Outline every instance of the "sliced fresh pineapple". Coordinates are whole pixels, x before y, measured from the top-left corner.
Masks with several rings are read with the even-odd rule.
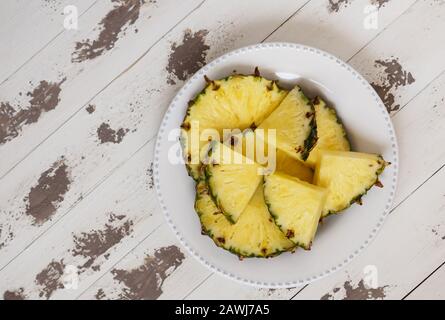
[[[229,147],[219,142],[216,142],[211,145],[208,158],[204,161],[207,163],[205,173],[211,194],[216,204],[226,216],[230,222],[235,223],[248,204],[256,189],[263,179],[261,166],[248,159],[241,154],[234,151]]]
[[[275,158],[275,169],[271,173],[275,171],[281,172],[298,178],[311,184],[313,180],[313,170],[304,164],[303,162],[290,157],[284,152],[275,148],[275,147],[266,145],[262,139],[258,138],[254,132],[250,129],[248,129],[243,132],[230,135],[227,137],[225,143],[248,158],[251,159],[267,168],[273,166],[272,159],[265,160],[269,154],[269,147],[274,148],[275,153],[271,154],[270,156]]]
[[[301,180],[312,184],[313,178],[313,172],[310,168],[306,166],[300,161],[290,157],[282,151],[277,149],[276,152],[276,167],[278,172],[281,172],[300,179]]]
[[[326,191],[323,189],[302,181],[294,177],[281,174],[274,174],[264,178],[264,197],[270,213],[274,218],[277,225],[289,239],[297,245],[307,250],[310,249],[320,220],[326,197]]]
[[[378,178],[388,164],[380,155],[351,152],[327,151],[322,151],[316,169],[314,179],[315,185],[328,189],[328,194],[323,211],[323,218],[331,214],[338,213],[347,208],[355,202],[360,202],[362,197],[373,185],[380,185]]]
[[[296,86],[266,120],[264,120],[258,128],[256,132],[267,143],[273,145],[293,158],[300,160],[306,160],[317,140],[317,132],[314,108],[312,104],[304,94],[300,87]],[[276,135],[275,141],[269,141],[269,129],[275,129]]]
[[[222,142],[224,129],[238,129],[243,130],[250,127],[256,128],[281,102],[287,94],[287,91],[280,89],[275,81],[271,81],[256,75],[249,76],[235,75],[221,80],[211,81],[207,79],[208,83],[206,87],[194,100],[190,101],[185,118],[181,126],[181,142],[186,165],[190,175],[196,180],[199,175],[199,153],[201,149],[206,143],[207,137],[200,137],[207,129],[214,129],[220,136]],[[194,135],[194,139],[203,140],[192,144],[192,127],[197,128],[199,123],[198,133]]]
[[[317,127],[318,140],[314,148],[310,153],[306,163],[310,166],[314,168],[318,161],[320,150],[343,151],[350,151],[350,144],[347,138],[346,132],[342,124],[339,119],[335,110],[327,105],[320,97],[316,97],[313,102],[315,110],[315,115]]]
[[[241,257],[268,257],[275,256],[294,247],[294,244],[286,238],[273,221],[265,205],[263,191],[260,185],[246,208],[239,218],[236,224],[231,224],[222,213],[212,200],[208,186],[204,179],[197,182],[197,193],[196,197],[195,208],[198,214],[202,225],[203,231],[209,235],[217,245],[236,254]]]

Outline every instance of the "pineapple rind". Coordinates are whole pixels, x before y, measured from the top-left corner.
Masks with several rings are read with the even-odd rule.
[[[316,97],[313,102],[315,110],[315,120],[317,123],[317,127],[318,141],[310,153],[306,160],[306,164],[314,168],[320,156],[321,150],[340,151],[350,151],[351,147],[345,129],[334,108],[328,106],[320,97]]]
[[[247,163],[248,159],[236,152],[229,147],[221,143],[214,141],[208,153],[207,163],[205,166],[205,177],[210,190],[210,194],[216,205],[224,214],[231,223],[235,223],[250,201],[262,179],[260,172],[260,166],[255,163]],[[224,159],[221,156],[226,151],[230,156],[232,161],[236,155],[242,160],[242,164],[224,163]],[[217,155],[220,156],[218,163]]]
[[[300,160],[306,160],[317,141],[317,125],[315,119],[315,113],[313,104],[305,95],[300,87],[296,86],[287,96],[277,108],[271,113],[269,117],[264,120],[258,128],[265,131],[256,131],[266,143],[270,143],[293,158]],[[268,142],[268,130],[276,129],[276,139],[275,143]]]
[[[331,215],[338,214],[347,209],[355,203],[359,202],[378,181],[380,176],[389,164],[384,159],[381,155],[373,154],[368,154],[355,152],[333,151],[322,151],[321,156],[317,165],[314,181],[315,184],[328,189],[328,196],[325,207],[323,211],[322,218],[325,218]],[[370,178],[369,176],[369,182],[362,186],[363,190],[351,196],[351,200],[345,200],[341,206],[334,208],[329,208],[330,201],[329,186],[320,182],[320,168],[324,156],[335,156],[342,157],[346,164],[348,158],[355,159],[362,159],[371,161],[375,163],[376,167]]]
[[[263,207],[257,208],[259,201],[265,201],[257,197],[263,198],[261,188],[258,189],[254,197],[246,210],[242,215],[238,223],[243,225],[231,224],[216,206],[211,198],[209,190],[205,180],[201,179],[197,182],[196,191],[195,209],[201,222],[203,231],[211,238],[216,245],[240,257],[253,258],[266,258],[273,257],[290,250],[294,248],[293,243],[286,238],[270,219],[270,216],[263,203]],[[262,236],[257,232],[249,232],[249,226],[253,229],[267,230],[267,233]]]

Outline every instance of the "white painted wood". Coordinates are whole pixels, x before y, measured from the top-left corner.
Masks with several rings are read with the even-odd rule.
[[[100,32],[100,22],[114,7],[115,2],[101,1],[79,19],[80,28],[76,33],[64,33],[0,87],[0,95],[2,102],[9,101],[16,109],[27,108],[29,97],[25,94],[30,91],[42,80],[53,82],[59,82],[66,77],[61,86],[60,101],[55,109],[42,114],[38,122],[23,126],[21,133],[18,137],[0,146],[0,155],[5,155],[0,164],[0,177],[4,176],[6,172],[69,119],[116,78],[126,72],[128,68],[173,27],[193,10],[198,7],[202,0],[191,0],[178,2],[171,0],[155,2],[146,2],[141,8],[139,16],[136,22],[120,33],[120,38],[115,42],[115,47],[93,60],[79,63],[72,63],[72,53],[77,42],[87,39],[95,40]]]
[[[113,269],[126,270],[131,270],[137,268],[144,264],[144,259],[148,256],[153,257],[155,250],[172,246],[178,246],[185,257],[180,266],[176,268],[172,267],[174,270],[163,282],[161,287],[162,293],[157,299],[181,299],[190,289],[190,288],[204,280],[207,274],[201,264],[192,257],[187,254],[177,241],[170,228],[165,223],[157,229],[148,237],[113,267]],[[120,295],[122,291],[123,284],[115,279],[114,275],[109,271],[80,296],[79,299],[97,299],[96,294],[101,288],[106,295],[106,299],[121,299]]]
[[[416,0],[391,0],[378,10],[378,22],[377,29],[364,27],[364,21],[370,15],[365,13],[365,9],[372,3],[368,0],[355,0],[349,2],[347,6],[341,6],[338,12],[330,12],[329,7],[329,1],[311,1],[284,25],[269,37],[266,41],[285,41],[294,42],[316,47],[329,52],[344,60],[348,60],[361,49],[381,33],[412,5]]]
[[[24,64],[34,57],[41,50],[45,47],[63,32],[74,32],[64,30],[64,8],[68,6],[75,6],[79,16],[83,15],[98,0],[57,0],[53,1],[41,0],[28,1],[26,0],[4,0],[0,2],[0,19],[1,23],[0,36],[3,44],[0,48],[0,59],[1,63],[0,74],[0,84],[5,81]]]
[[[235,11],[232,2],[207,1],[183,21],[178,21],[199,4],[187,1],[183,8],[170,2],[144,7],[139,20],[126,36],[117,41],[115,49],[92,61],[74,65],[69,61],[73,43],[98,34],[93,29],[112,6],[105,1],[95,5],[81,17],[87,27],[74,34],[64,32],[0,87],[0,100],[26,105],[26,97],[16,96],[33,88],[27,81],[58,80],[62,71],[69,78],[62,85],[61,102],[56,109],[44,115],[39,123],[25,127],[21,136],[0,147],[0,177],[33,149],[34,150],[0,181],[0,226],[15,233],[11,241],[4,233],[0,235],[0,243],[7,239],[6,246],[0,249],[0,268],[6,266],[0,273],[0,292],[22,288],[29,298],[39,298],[34,276],[52,260],[64,258],[65,264],[82,265],[87,259],[68,253],[73,245],[72,234],[103,228],[109,218],[107,212],[121,212],[134,221],[133,233],[109,250],[110,257],[98,257],[100,271],[88,270],[80,275],[79,290],[56,290],[51,298],[93,298],[101,287],[112,298],[116,298],[123,286],[114,280],[111,268],[130,269],[138,266],[146,254],[151,254],[161,247],[177,243],[164,222],[146,174],[152,154],[152,145],[146,143],[155,136],[161,117],[171,98],[182,83],[172,86],[166,84],[168,75],[165,69],[171,44],[181,42],[184,29],[209,31],[206,41],[210,48],[206,59],[211,59],[230,49],[263,40],[307,1],[283,1],[279,7],[256,3],[255,11],[249,1],[238,5]],[[350,281],[353,288],[364,278],[363,267],[375,264],[379,273],[379,284],[386,299],[401,299],[443,263],[444,199],[441,189],[444,171],[438,171],[445,163],[445,150],[441,148],[443,137],[445,82],[443,55],[445,49],[442,32],[445,6],[439,1],[410,1],[392,0],[379,10],[379,30],[366,30],[361,27],[367,0],[356,0],[334,12],[327,11],[327,1],[310,1],[266,41],[296,41],[322,48],[348,61],[372,82],[380,79],[381,69],[375,67],[375,60],[397,57],[405,70],[411,72],[416,81],[410,85],[394,90],[397,102],[404,106],[393,118],[400,144],[400,185],[396,198],[397,209],[392,213],[376,241],[347,268],[302,290],[295,298],[319,299],[327,294],[337,299],[345,298],[345,282]],[[212,274],[186,254],[183,263],[164,282],[160,298],[215,299],[255,299],[264,298],[289,299],[301,289],[271,291],[247,287]],[[31,226],[31,219],[24,214],[24,198],[43,172],[63,154],[73,182],[52,219],[40,227]],[[119,144],[99,144],[96,129],[106,121],[113,129],[126,128],[130,130]],[[443,297],[439,282],[443,278],[442,268],[408,297]],[[148,52],[147,48],[176,23],[180,24]],[[92,98],[97,110],[91,114],[85,111],[84,106]],[[37,46],[23,50],[34,51]],[[114,82],[101,91],[114,78]]]
[[[445,278],[445,269],[442,267],[436,272],[422,284],[411,294],[405,300],[445,300],[445,291],[443,285]]]
[[[222,50],[227,50],[246,44],[244,36],[231,24],[226,25],[213,19],[207,12],[219,9],[221,13],[229,14],[233,11],[229,3],[223,6],[215,2],[210,2],[195,12],[170,35],[156,46],[138,63],[136,68],[131,69],[90,102],[96,106],[96,111],[90,115],[84,108],[55,134],[50,137],[39,149],[27,158],[0,182],[0,191],[1,202],[8,204],[6,210],[16,213],[13,217],[9,215],[1,216],[0,223],[7,227],[11,227],[15,236],[0,252],[2,267],[6,264],[38,237],[54,224],[54,228],[64,224],[65,218],[73,214],[72,207],[89,200],[84,197],[107,177],[117,166],[128,160],[129,156],[156,134],[158,125],[166,108],[179,85],[175,86],[167,86],[167,73],[165,69],[172,41],[180,43],[184,35],[184,31],[188,26],[194,31],[205,29],[211,30],[205,41],[211,48],[208,55],[209,59],[220,54]],[[71,186],[53,218],[40,227],[30,225],[31,219],[23,214],[25,205],[23,201],[32,186],[36,184],[40,174],[64,154],[72,179]],[[126,128],[131,129],[120,144],[100,144],[96,131],[103,122],[108,122],[113,129]],[[275,19],[269,24],[263,23],[262,29],[258,28],[254,32],[246,27],[246,38],[252,39],[254,33],[257,42],[266,37],[283,20],[287,18],[288,11],[278,7],[273,15]],[[271,11],[264,6],[264,11],[257,11],[257,15],[248,15],[250,20],[244,19],[245,22],[260,20],[267,15],[271,17]],[[250,5],[239,7],[245,11],[236,12],[238,21],[250,11]],[[294,1],[289,1],[297,10],[299,5]],[[92,203],[97,203],[97,198],[90,198]],[[6,268],[11,268],[15,262]],[[27,250],[23,255],[28,256]],[[300,6],[305,2],[301,1]]]
[[[100,270],[96,271],[92,268],[88,268],[79,275],[78,289],[57,290],[50,298],[59,299],[75,298],[125,255],[161,225],[164,221],[159,209],[154,190],[149,187],[150,179],[147,173],[152,156],[153,142],[145,145],[137,155],[132,158],[104,183],[99,186],[93,193],[84,195],[84,199],[65,218],[54,225],[40,238],[28,246],[25,252],[0,272],[0,292],[23,287],[27,298],[39,298],[40,287],[35,282],[35,276],[52,261],[58,261],[62,259],[65,265],[71,265],[79,268],[87,262],[89,258],[73,255],[72,250],[77,247],[73,239],[73,235],[79,235],[83,232],[89,233],[93,230],[104,230],[106,223],[119,228],[126,221],[132,221],[131,233],[97,258],[93,265],[100,265]],[[124,219],[110,223],[110,213],[117,215],[125,215]],[[104,254],[109,254],[108,260]]]

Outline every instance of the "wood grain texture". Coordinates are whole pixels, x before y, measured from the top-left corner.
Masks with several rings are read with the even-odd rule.
[[[205,59],[211,59],[225,51],[247,43],[233,24],[225,25],[207,15],[208,10],[213,10],[217,4],[213,2],[200,8],[176,28],[165,39],[161,41],[132,68],[92,100],[65,125],[52,135],[39,147],[38,151],[31,154],[0,181],[0,187],[4,186],[4,201],[10,203],[10,215],[3,216],[2,225],[14,234],[13,239],[5,239],[1,261],[6,264],[31,243],[41,243],[40,237],[46,237],[50,230],[70,220],[78,205],[89,202],[87,196],[135,152],[155,136],[159,122],[170,100],[181,81],[175,73],[171,74],[167,68],[170,58],[164,52],[174,52],[173,48],[187,44],[187,35],[205,37],[204,41],[209,48],[205,53]],[[36,226],[26,213],[26,198],[32,188],[39,185],[39,179],[57,160],[66,164],[69,184],[63,195],[63,201],[59,201],[49,217],[40,225]],[[262,34],[256,30],[256,41],[260,41],[287,16],[288,12],[279,7],[274,15],[280,18],[263,25]],[[260,20],[270,12],[265,6],[263,11],[259,11],[245,22]],[[4,270],[14,270],[15,262],[28,255],[28,248],[19,257],[8,265]],[[219,8],[230,12],[232,6],[228,5]],[[173,76],[178,85],[168,85]],[[250,7],[246,5],[241,8],[247,13]],[[216,30],[212,32],[199,33],[201,30]],[[164,83],[163,90],[159,90],[159,83]],[[15,185],[19,189],[9,189],[8,186]],[[289,0],[297,9],[299,4]],[[199,272],[207,277],[209,271]],[[96,205],[96,200],[91,198],[92,205]],[[240,11],[238,20],[243,15]],[[36,168],[37,162],[42,164]],[[200,21],[199,26],[194,21]],[[59,257],[61,252],[54,255]],[[246,28],[246,32],[253,32]],[[153,78],[152,74],[159,75]]]
[[[442,186],[445,161],[444,137],[445,95],[444,34],[445,2],[436,0],[392,0],[384,2],[365,0],[338,2],[311,0],[280,0],[278,5],[270,6],[268,1],[161,1],[83,1],[79,6],[79,30],[62,30],[60,11],[67,1],[33,1],[31,5],[7,0],[0,4],[0,38],[12,43],[11,48],[0,48],[0,58],[13,61],[0,71],[0,115],[7,114],[7,130],[0,131],[0,297],[36,299],[291,299],[387,299],[443,297],[443,289],[438,285],[443,279],[444,247],[444,196]],[[263,41],[292,41],[319,47],[346,60],[362,73],[380,94],[392,116],[400,146],[400,182],[392,214],[374,243],[346,269],[304,288],[270,290],[248,287],[213,274],[186,253],[165,223],[154,193],[152,175],[153,142],[163,115],[171,99],[187,78],[207,62],[230,50]],[[377,5],[379,20],[378,29],[364,29],[365,7],[371,4]],[[365,266],[377,266],[378,284],[374,289],[366,286]],[[14,33],[2,31],[14,28]]]
[[[131,7],[119,12],[119,2],[101,1],[79,18],[80,29],[74,33],[64,33],[0,87],[1,102],[10,104],[15,110],[14,115],[19,111],[30,107],[28,92],[32,92],[41,81],[60,84],[60,91],[57,104],[50,110],[43,110],[37,121],[30,121],[26,118],[22,121],[10,121],[16,123],[10,131],[18,126],[18,135],[7,134],[7,139],[2,139],[0,146],[0,154],[9,154],[0,165],[0,177],[4,177],[15,165],[84,107],[97,95],[128,69],[173,27],[199,5],[202,1],[194,0],[184,1],[179,4],[175,1],[169,0],[160,2],[145,2],[136,10]],[[91,58],[85,58],[92,52],[100,51],[100,55],[92,54]],[[84,58],[78,56],[83,54]]]
[[[81,16],[95,4],[98,0],[43,0],[37,1],[15,0],[5,0],[0,2],[0,19],[2,27],[0,30],[0,38],[4,44],[0,49],[0,61],[4,62],[0,71],[0,86],[16,72],[39,53],[64,32],[73,32],[64,29],[64,9],[68,6],[76,6],[78,15]]]

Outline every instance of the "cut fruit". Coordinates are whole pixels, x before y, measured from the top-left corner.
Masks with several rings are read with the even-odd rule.
[[[315,110],[315,115],[317,126],[317,130],[318,140],[314,148],[310,153],[306,163],[310,166],[314,168],[320,155],[320,150],[337,151],[350,151],[350,144],[347,138],[346,132],[342,124],[339,119],[335,110],[327,105],[322,99],[317,97],[313,102]]]
[[[257,127],[281,102],[287,94],[287,91],[280,89],[277,85],[275,81],[271,81],[258,76],[251,76],[236,75],[220,80],[211,81],[207,79],[208,84],[204,90],[193,100],[189,102],[189,106],[184,120],[181,126],[181,143],[186,164],[189,174],[196,180],[199,176],[199,151],[206,143],[207,137],[200,137],[205,134],[207,129],[212,129],[219,135],[219,139],[211,139],[222,141],[223,133],[223,129],[238,129],[243,130],[250,127]],[[197,143],[192,143],[192,127],[197,127],[196,123],[200,125],[193,139],[198,139]]]
[[[267,143],[273,145],[293,158],[300,160],[306,160],[310,152],[317,140],[317,132],[314,109],[312,104],[297,85],[287,96],[282,102],[258,128],[255,132]],[[268,136],[271,129],[275,129],[276,135],[275,141],[270,141]]]
[[[310,249],[320,220],[327,192],[323,189],[304,182],[293,177],[281,174],[274,174],[264,178],[264,197],[270,213],[274,218],[277,225],[286,236],[295,244],[307,250]]]
[[[388,164],[380,155],[351,152],[327,151],[322,151],[316,169],[314,179],[315,185],[328,189],[328,194],[323,211],[323,217],[340,212],[347,208],[355,202],[360,202],[363,195],[365,195],[370,188],[375,185],[380,185],[378,178]]]
[[[230,146],[236,151],[241,153],[248,158],[262,165],[267,169],[273,167],[272,160],[270,159],[265,160],[269,153],[269,147],[273,148],[275,147],[266,145],[263,140],[256,136],[256,135],[252,130],[248,129],[242,133],[234,134],[227,136],[226,139],[225,144]],[[270,172],[271,174],[275,171],[284,173],[298,178],[311,184],[313,180],[313,170],[304,164],[303,162],[290,157],[283,151],[275,149],[275,169]]]
[[[230,222],[235,223],[248,204],[255,191],[262,180],[262,167],[251,160],[238,153],[233,151],[230,147],[218,142],[212,143],[206,163],[205,173],[211,194],[218,208],[220,208]]]
[[[294,244],[286,238],[273,221],[265,205],[263,193],[261,185],[257,190],[236,224],[231,224],[216,206],[212,199],[207,185],[204,179],[197,182],[197,191],[195,205],[196,212],[198,213],[202,226],[203,231],[209,235],[217,245],[241,257],[271,257],[293,248]]]
[[[277,171],[298,178],[303,181],[310,183],[312,183],[313,179],[313,172],[310,168],[306,166],[300,161],[290,157],[285,153],[277,149],[276,152],[276,167]]]

